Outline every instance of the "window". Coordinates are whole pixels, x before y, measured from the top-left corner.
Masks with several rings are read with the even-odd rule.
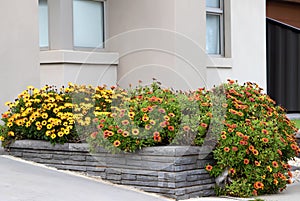
[[[49,42],[48,25],[48,7],[47,0],[39,0],[39,43],[40,47],[47,47],[49,46]]]
[[[224,28],[223,21],[223,7],[223,0],[206,0],[206,52],[209,54],[220,55],[224,55],[224,37],[223,26]]]
[[[96,48],[103,48],[104,36],[104,2],[100,1],[88,0],[73,0],[73,38],[73,42],[75,47]]]

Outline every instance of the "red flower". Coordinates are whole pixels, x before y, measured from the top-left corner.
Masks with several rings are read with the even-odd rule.
[[[256,196],[258,195],[256,190],[253,190],[253,195]]]
[[[249,148],[250,151],[253,151],[255,149],[253,145],[250,145]]]
[[[260,162],[259,161],[255,161],[255,165],[258,166],[260,166]]]
[[[99,132],[94,132],[90,135],[91,137],[91,138],[95,139],[98,133]]]
[[[118,129],[117,132],[119,134],[123,132],[123,130],[122,129]]]
[[[213,166],[209,165],[207,165],[205,169],[208,171],[211,171],[213,168]]]
[[[268,131],[266,129],[262,129],[262,133],[264,134],[268,134]]]
[[[124,125],[128,125],[129,123],[129,121],[127,120],[123,120],[122,123]]]
[[[227,138],[226,135],[221,135],[221,138],[224,140]]]
[[[242,138],[246,141],[249,140],[249,136],[246,136],[246,135]]]
[[[201,123],[200,126],[204,128],[207,128],[208,125],[205,123]]]
[[[237,150],[238,152],[238,147],[234,146],[232,147],[232,151],[236,152]]]

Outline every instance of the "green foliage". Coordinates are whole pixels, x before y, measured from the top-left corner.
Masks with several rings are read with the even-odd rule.
[[[241,86],[231,80],[229,83],[224,85],[226,96],[226,102],[222,103],[226,111],[225,119],[223,122],[224,127],[219,135],[219,141],[213,153],[217,164],[213,166],[209,165],[206,168],[212,176],[219,176],[225,169],[229,169],[229,175],[228,182],[221,188],[224,194],[234,196],[245,197],[270,193],[274,193],[285,188],[287,183],[290,183],[291,174],[287,162],[298,154],[299,149],[295,140],[294,134],[296,130],[293,123],[285,116],[284,111],[281,107],[275,105],[275,102],[269,97],[262,93],[262,89],[255,84],[251,83],[247,83]]]

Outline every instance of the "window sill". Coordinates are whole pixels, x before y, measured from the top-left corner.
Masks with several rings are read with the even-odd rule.
[[[40,64],[59,64],[57,63],[63,64],[67,63],[76,64],[103,64],[118,65],[119,61],[119,53],[115,52],[86,52],[82,51],[62,50],[51,50],[47,51],[40,51]]]
[[[231,69],[232,67],[232,58],[228,58],[220,56],[208,56],[206,62],[206,67],[209,68],[218,68]]]

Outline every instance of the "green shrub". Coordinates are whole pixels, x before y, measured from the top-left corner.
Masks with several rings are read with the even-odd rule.
[[[118,151],[122,150],[128,152],[132,152],[143,147],[151,146],[175,144],[195,144],[200,145],[203,141],[207,129],[209,124],[209,106],[207,94],[203,89],[186,95],[184,92],[176,93],[170,89],[162,88],[157,82],[153,82],[150,86],[138,86],[137,88],[127,91],[119,89],[115,91],[112,101],[111,113],[105,114],[99,116],[99,126],[100,131],[92,133],[88,140],[92,147],[103,146],[108,149],[114,151]]]
[[[289,170],[288,160],[298,155],[299,149],[296,143],[294,134],[296,130],[294,126],[284,114],[284,109],[279,106],[276,106],[274,101],[268,96],[262,93],[262,89],[255,84],[251,83],[247,83],[242,86],[230,80],[229,83],[224,85],[226,96],[226,101],[222,106],[227,109],[223,128],[219,136],[219,141],[213,153],[216,164],[213,166],[208,164],[206,168],[212,176],[220,176],[224,171],[228,171],[229,175],[225,180],[225,186],[220,186],[219,191],[223,194],[234,196],[245,197],[270,193],[274,193],[285,188],[287,183],[290,183],[291,174]]]

